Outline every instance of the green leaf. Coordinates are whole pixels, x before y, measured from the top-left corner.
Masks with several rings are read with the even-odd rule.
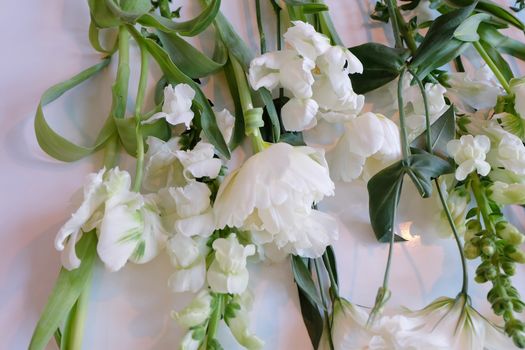
[[[381,44],[373,43],[368,43],[350,48],[349,49],[363,64],[363,74],[353,74],[349,75],[351,79],[353,88],[356,93],[362,94],[373,90],[395,79],[398,75],[409,55],[408,50],[391,48]]]
[[[318,349],[322,335],[324,324],[322,316],[317,306],[313,303],[311,301],[302,290],[298,286],[298,291],[299,299],[303,321],[308,332],[313,348],[314,349]]]
[[[434,70],[447,64],[461,54],[465,50],[470,46],[470,43],[465,42],[455,39],[451,39],[437,52],[431,56],[427,56],[425,60],[420,63],[416,73],[419,79],[423,80],[426,76]]]
[[[137,143],[136,134],[136,122],[134,118],[115,118],[114,120],[122,144],[127,153],[136,158]],[[151,124],[142,124],[141,127],[143,140],[146,140],[149,135],[167,142],[171,136],[171,130],[168,123],[164,120],[159,120]]]
[[[230,60],[228,60],[224,67],[224,71],[231,96],[234,103],[234,112],[235,120],[234,127],[231,138],[229,146],[232,151],[244,140],[245,136],[245,130],[244,117],[241,103],[237,85],[234,74],[232,65]]]
[[[220,40],[217,40],[218,46],[216,52],[219,59],[217,62],[211,59],[198,50],[175,33],[168,33],[158,32],[158,36],[161,42],[163,47],[170,57],[173,63],[185,74],[192,78],[200,78],[214,73],[222,68],[226,62],[227,56],[226,51]]]
[[[106,54],[111,55],[115,52],[118,47],[118,40],[116,40],[111,49],[105,49],[101,44],[99,38],[99,29],[93,20],[91,20],[89,28],[89,41],[93,48],[99,52]]]
[[[525,61],[525,44],[519,41],[506,36],[502,34],[496,29],[492,26],[488,24],[481,24],[478,32],[482,40],[494,49],[501,53],[505,53],[511,55]]]
[[[308,268],[302,258],[294,255],[291,260],[294,279],[298,287],[315,306],[316,304],[319,308],[323,308],[323,303],[319,295],[311,274]]]
[[[404,160],[399,161],[379,172],[370,179],[367,185],[369,196],[369,213],[371,224],[377,239],[381,242],[389,242],[394,231],[395,218],[396,214],[405,174],[409,176],[423,198],[429,197],[432,192],[432,185],[431,180],[443,174],[453,172],[454,169],[450,163],[436,156],[421,151],[421,153],[409,156],[406,161]]]
[[[305,2],[298,0],[285,0],[285,4],[296,7],[300,7],[304,14],[310,14],[317,13],[329,10],[328,6],[324,4],[320,3],[311,3]]]
[[[318,14],[319,21],[321,29],[321,32],[326,35],[330,38],[332,44],[335,45],[344,46],[344,45],[336,30],[332,20],[328,11],[325,11]]]
[[[123,21],[132,24],[136,22],[138,18],[149,12],[152,7],[150,0],[121,0],[118,5],[114,0],[104,0],[107,7],[112,13]]]
[[[119,18],[110,10],[106,4],[105,0],[88,0],[88,4],[90,9],[91,19],[96,25],[97,27],[102,28],[116,27],[121,23]]]
[[[491,17],[490,15],[483,13],[479,13],[471,16],[467,18],[464,22],[460,24],[454,32],[453,37],[459,40],[466,42],[474,42],[478,41],[480,37],[477,32],[479,25],[483,22],[488,21]]]
[[[522,31],[525,30],[525,27],[521,20],[515,16],[510,12],[504,8],[490,0],[482,0],[477,4],[476,9],[490,14],[495,17],[509,24],[514,26]]]
[[[201,110],[200,119],[201,126],[207,138],[224,157],[229,158],[230,154],[228,147],[218,127],[215,116],[208,100],[198,85],[175,66],[166,52],[153,40],[144,38],[134,27],[128,25],[128,29],[134,38],[140,45],[144,46],[156,61],[163,72],[168,81],[176,83],[184,83],[190,85],[196,92],[194,102],[198,104]]]
[[[144,26],[151,27],[167,33],[177,33],[183,36],[194,36],[199,34],[207,28],[214,20],[219,12],[221,0],[208,1],[208,5],[199,15],[192,19],[184,22],[175,22],[171,20],[152,13],[146,14],[139,18],[137,22]]]
[[[227,49],[241,65],[246,72],[249,65],[254,56],[250,49],[246,45],[223,15],[219,12],[215,20],[215,25],[218,32]],[[256,91],[252,90],[252,94],[263,102],[269,115],[273,128],[273,140],[276,141],[280,138],[280,125],[278,116],[273,101],[271,93],[266,88],[262,88]]]
[[[423,41],[418,48],[412,59],[411,64],[412,67],[417,67],[424,64],[429,61],[433,61],[432,57],[439,53],[453,38],[455,31],[472,12],[477,2],[475,0],[471,5],[446,13],[438,17],[431,25]]]
[[[332,246],[327,246],[325,253],[327,255],[330,266],[330,268],[334,276],[335,280],[336,283],[339,284],[338,275],[336,260],[334,251]]]
[[[433,153],[443,158],[447,158],[447,152],[446,147],[447,143],[455,137],[455,119],[454,106],[452,105],[430,126],[431,136],[431,148]],[[428,148],[426,144],[426,133],[424,132],[411,142],[411,147],[427,150]]]
[[[69,162],[78,160],[89,155],[103,145],[115,131],[115,127],[110,118],[100,132],[94,144],[89,147],[80,146],[73,143],[54,131],[47,122],[43,112],[43,107],[48,104],[59,98],[62,94],[90,78],[100,71],[109,64],[111,58],[106,58],[99,63],[85,70],[68,80],[53,86],[44,92],[36,111],[34,126],[37,140],[42,150],[52,157],[59,160]]]
[[[78,256],[82,262],[79,268],[69,271],[62,268],[60,272],[55,285],[42,314],[36,326],[29,346],[29,350],[40,350],[45,348],[55,332],[64,321],[83,290],[87,287],[87,283],[90,279],[96,255],[97,236],[93,230],[84,234],[80,240],[76,245],[76,251]]]
[[[509,81],[514,78],[514,74],[510,66],[500,53],[497,48],[495,48],[491,45],[480,39],[480,43],[487,53],[492,60],[496,65],[507,81]]]

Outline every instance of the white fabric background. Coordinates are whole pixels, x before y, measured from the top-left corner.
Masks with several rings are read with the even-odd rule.
[[[86,173],[98,170],[102,161],[99,154],[76,163],[66,164],[52,160],[39,149],[33,131],[33,115],[40,96],[49,86],[66,79],[96,62],[99,57],[91,48],[87,39],[89,16],[87,1],[4,0],[0,16],[0,35],[3,43],[0,59],[0,349],[26,349],[32,332],[51,290],[60,266],[58,253],[53,249],[53,240],[57,231],[73,210]],[[180,309],[191,296],[171,294],[166,282],[172,270],[167,257],[161,256],[148,265],[128,265],[120,273],[108,273],[98,266],[95,272],[86,326],[85,349],[176,349],[183,331],[169,317],[171,309]],[[455,296],[460,287],[461,276],[457,250],[452,240],[436,240],[433,230],[434,200],[420,198],[407,186],[407,190],[401,201],[400,222],[412,221],[411,233],[420,237],[407,243],[395,245],[391,281],[392,298],[389,306],[403,305],[419,309],[439,296]],[[383,275],[387,246],[376,242],[369,226],[366,189],[361,182],[348,185],[338,184],[336,197],[324,202],[323,207],[338,216],[341,226],[340,240],[336,244],[342,295],[355,303],[371,306]],[[266,349],[310,349],[311,345],[301,319],[296,290],[288,263],[250,267],[250,285],[256,296],[252,318],[253,330],[266,341]],[[74,90],[45,109],[52,126],[85,145],[93,140],[110,108],[110,91],[116,60],[112,68]],[[380,24],[370,24],[368,13],[372,0],[327,0],[337,28],[345,44],[351,46],[370,41],[386,41],[388,36]],[[246,0],[223,0],[222,10],[255,52],[258,46],[254,2]],[[487,315],[491,314],[485,299],[487,288],[471,282],[471,293],[475,305]],[[212,100],[224,101],[225,88],[211,81],[205,81],[205,90]],[[273,13],[263,0],[270,49],[272,44]],[[175,1],[183,4],[183,16],[189,18],[198,11],[197,1]],[[226,328],[220,328],[220,336],[226,349],[237,349]],[[211,52],[212,35],[203,35],[192,42]],[[525,269],[520,268],[515,282],[525,295]],[[128,169],[132,169],[131,162],[125,159]],[[476,264],[470,264],[472,273]]]

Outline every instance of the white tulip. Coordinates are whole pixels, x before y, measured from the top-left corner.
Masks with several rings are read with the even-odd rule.
[[[329,38],[320,33],[316,32],[314,27],[308,23],[300,21],[292,21],[293,26],[289,28],[283,36],[286,43],[290,46],[303,57],[313,61],[317,60],[317,57],[325,53],[331,47]]]
[[[235,227],[251,231],[267,231],[267,235],[275,239],[280,247],[305,243],[297,241],[298,231],[303,228],[306,219],[313,211],[312,204],[321,200],[324,196],[333,195],[334,185],[330,178],[323,152],[309,147],[296,147],[283,143],[277,143],[252,156],[239,168],[226,177],[220,187],[214,205],[214,210],[217,228]],[[318,252],[320,247],[308,246],[312,241],[305,246],[297,247],[301,250],[307,250],[311,248]],[[331,233],[330,237],[334,240],[338,233]]]
[[[148,119],[142,122],[145,124],[149,124],[159,119],[165,118],[168,123],[172,125],[184,124],[188,130],[195,113],[191,110],[192,101],[195,96],[195,92],[188,84],[178,84],[174,87],[171,85],[166,86],[164,90],[164,99],[162,111],[154,114]]]
[[[171,259],[172,264],[176,270],[169,279],[168,284],[174,292],[184,292],[188,291],[195,292],[201,289],[205,283],[206,269],[206,263],[205,259],[207,255],[207,248],[204,241],[197,238],[193,238],[187,237],[181,234],[176,234],[168,240],[167,251]]]
[[[312,99],[307,99],[291,98],[281,109],[282,122],[286,130],[293,131],[301,131],[313,128],[317,123],[316,117],[318,110],[318,105],[316,101]]]
[[[212,246],[215,252],[215,257],[207,272],[207,279],[211,289],[216,292],[221,293],[226,293],[239,294],[245,291],[248,283],[249,275],[246,265],[246,258],[255,254],[255,246],[251,244],[244,246],[239,243],[235,234],[231,234],[227,239],[221,238],[215,240]]]
[[[397,125],[387,118],[379,114],[367,112],[359,116],[345,124],[345,132],[338,142],[335,148],[328,155],[328,160],[330,167],[330,171],[333,178],[345,181],[351,181],[356,179],[363,175],[365,179],[372,177],[375,173],[399,159],[401,155],[401,149],[399,133]]]
[[[447,151],[454,159],[458,166],[455,173],[456,179],[460,181],[464,180],[471,172],[476,171],[480,175],[485,176],[489,173],[491,168],[489,163],[485,161],[486,155],[490,149],[490,139],[484,135],[476,135],[475,137],[471,135],[463,135],[460,139],[449,141],[447,145]]]

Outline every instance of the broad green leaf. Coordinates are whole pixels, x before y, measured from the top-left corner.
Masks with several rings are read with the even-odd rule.
[[[250,63],[254,56],[250,49],[246,45],[223,15],[219,12],[215,20],[215,25],[218,32],[227,49],[241,65],[246,72]],[[269,115],[273,128],[273,141],[279,140],[280,136],[280,125],[279,120],[273,101],[271,93],[266,88],[262,88],[256,91],[253,91],[253,95],[261,100],[264,104]]]
[[[136,22],[138,18],[149,12],[152,6],[150,0],[121,0],[118,4],[113,0],[104,0],[107,7],[112,13],[123,21],[132,24]]]
[[[470,46],[470,43],[465,42],[455,39],[451,39],[437,52],[432,56],[427,56],[424,61],[421,62],[416,72],[419,79],[424,79],[428,74],[434,70],[447,64],[451,61],[458,56]]]
[[[217,39],[218,47],[216,51],[219,58],[217,62],[211,59],[198,50],[175,33],[168,33],[158,32],[158,36],[161,42],[163,47],[169,55],[173,63],[183,72],[191,78],[200,78],[211,74],[221,69],[225,64],[227,57],[226,53],[221,41]]]
[[[36,111],[34,126],[37,140],[42,150],[52,157],[59,160],[69,162],[78,160],[91,154],[106,142],[109,137],[115,132],[115,127],[110,118],[100,132],[94,144],[89,147],[80,146],[73,143],[54,131],[47,122],[43,112],[43,107],[48,104],[59,98],[62,94],[90,78],[100,71],[109,64],[111,58],[107,58],[99,63],[85,70],[68,80],[53,86],[44,92]]]
[[[496,29],[491,25],[482,23],[479,28],[478,32],[482,40],[494,49],[501,53],[505,53],[511,55],[525,61],[525,44],[502,34]]]
[[[490,57],[496,65],[507,81],[508,81],[514,78],[514,74],[510,66],[500,53],[497,48],[496,48],[482,40],[480,40],[480,43]]]
[[[439,16],[431,25],[423,41],[418,48],[412,59],[411,64],[412,67],[418,67],[428,61],[432,61],[432,57],[439,53],[450,41],[453,37],[455,31],[472,12],[477,2],[477,0],[470,5],[463,8],[457,9]]]
[[[467,18],[464,22],[460,24],[454,32],[453,37],[459,40],[466,42],[474,42],[478,41],[480,37],[477,32],[479,25],[483,22],[488,21],[491,17],[490,15],[483,13],[479,13],[471,16]]]
[[[476,9],[490,14],[495,17],[509,24],[514,26],[522,31],[525,30],[525,26],[520,19],[515,16],[509,11],[492,1],[488,0],[482,0],[477,4]]]
[[[88,0],[88,4],[90,9],[91,19],[95,23],[97,27],[102,28],[117,27],[121,22],[118,16],[114,15],[112,11],[107,7],[105,0]]]
[[[420,151],[421,153],[410,155],[406,161],[404,160],[399,161],[379,172],[370,179],[367,185],[369,196],[369,212],[371,224],[377,239],[381,242],[389,242],[394,231],[395,218],[405,174],[409,176],[423,198],[429,197],[432,192],[432,185],[431,180],[443,174],[453,172],[454,169],[450,163],[436,156]]]
[[[335,254],[332,246],[327,246],[326,250],[324,254],[328,257],[329,266],[334,276],[336,284],[337,282],[339,284],[337,267]]]
[[[313,349],[318,349],[322,335],[324,327],[323,319],[318,307],[310,300],[302,290],[298,286],[298,292],[301,311],[303,321],[308,332],[309,337],[313,347]]]
[[[224,157],[229,158],[230,153],[223,137],[219,129],[212,109],[208,100],[197,83],[187,76],[174,65],[169,56],[155,41],[143,37],[137,30],[128,25],[128,29],[134,38],[141,46],[145,47],[155,60],[163,72],[168,81],[176,83],[184,83],[189,85],[196,91],[195,101],[202,108],[200,116],[200,124],[205,134],[208,139]]]
[[[134,157],[136,156],[137,145],[136,132],[136,123],[135,118],[115,118],[114,120],[122,144],[127,153]],[[141,125],[143,139],[146,140],[150,135],[167,142],[171,136],[171,130],[168,124],[165,120],[159,120],[154,123]]]
[[[183,36],[194,36],[199,34],[207,28],[213,21],[219,12],[221,0],[208,1],[208,6],[197,16],[190,20],[182,22],[175,22],[171,20],[152,13],[146,14],[139,18],[138,22],[144,26],[151,27],[164,32],[171,33],[175,32]]]
[[[351,79],[353,88],[356,93],[362,94],[373,90],[395,79],[398,75],[410,53],[405,49],[397,49],[388,47],[381,44],[373,43],[368,43],[349,48],[349,49],[363,64],[363,74],[353,74],[349,75]]]
[[[455,119],[454,106],[452,105],[430,126],[431,136],[431,149],[433,153],[443,158],[447,158],[447,152],[446,147],[447,143],[455,137]],[[411,144],[411,146],[424,150],[428,149],[426,142],[426,133],[424,132],[416,138]]]
[[[308,268],[302,258],[294,255],[291,260],[294,279],[298,287],[303,291],[306,296],[313,304],[318,306],[319,308],[323,308],[323,303],[319,295],[311,274]]]
[[[80,240],[76,245],[76,251],[78,256],[82,262],[79,268],[69,271],[62,268],[57,279],[56,283],[34,331],[28,350],[40,350],[45,348],[55,332],[65,320],[76,301],[87,286],[87,282],[90,280],[96,255],[97,236],[93,230],[84,234]]]
[[[243,113],[237,85],[234,74],[232,65],[229,59],[224,66],[224,72],[226,76],[226,79],[231,96],[234,103],[234,112],[235,120],[234,127],[231,138],[229,146],[232,151],[244,140],[245,136],[245,128],[244,117]]]

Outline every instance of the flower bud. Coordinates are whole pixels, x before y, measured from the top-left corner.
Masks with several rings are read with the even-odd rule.
[[[516,250],[518,251],[512,252],[514,253],[509,254],[509,257],[516,262],[521,264],[525,264],[525,253],[522,251]]]
[[[493,241],[487,238],[486,238],[482,240],[481,245],[481,250],[483,253],[485,255],[489,257],[493,255],[495,253],[496,249],[495,245]]]
[[[470,242],[466,242],[464,248],[465,257],[468,259],[474,259],[480,256],[480,249],[471,243]]]
[[[487,282],[487,279],[482,275],[478,274],[475,276],[475,280],[476,282],[481,284]]]
[[[513,276],[515,273],[516,272],[515,265],[513,262],[505,262],[501,265],[503,272],[509,276]]]
[[[507,242],[513,245],[519,245],[525,242],[525,236],[519,232],[517,228],[513,225],[509,223],[505,222],[501,222],[496,225],[496,229],[498,236]]]

